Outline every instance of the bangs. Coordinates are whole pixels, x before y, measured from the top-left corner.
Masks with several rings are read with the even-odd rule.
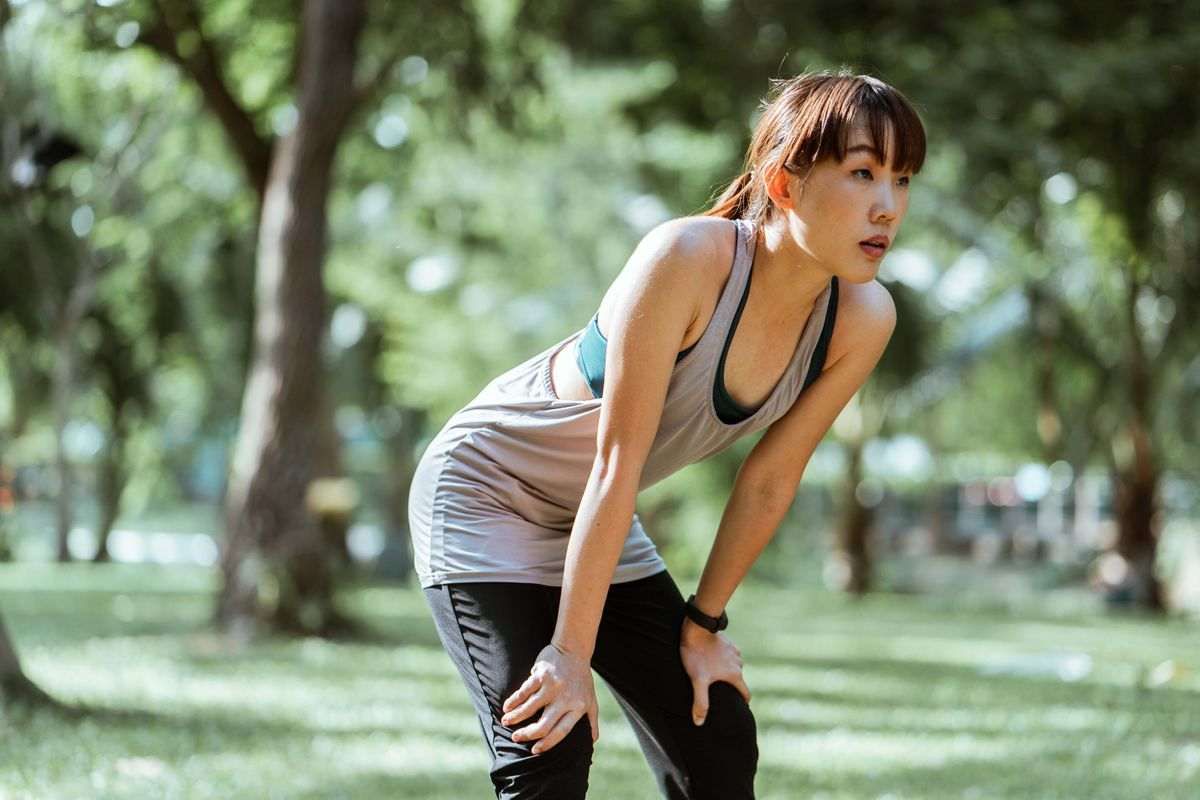
[[[812,95],[794,129],[795,139],[787,163],[795,168],[806,169],[823,158],[845,159],[852,132],[858,127],[864,129],[880,163],[887,163],[896,172],[918,173],[922,167],[926,153],[925,131],[919,117],[907,99],[891,86],[869,76],[827,75],[812,90]]]
[[[807,72],[787,79],[772,79],[770,91],[760,104],[761,116],[757,119],[741,173],[704,214],[731,219],[769,220],[777,206],[768,194],[768,184],[783,171],[806,177],[817,163],[825,159],[844,161],[852,143],[856,150],[864,143],[873,151],[878,162],[898,173],[916,174],[923,166],[926,155],[926,133],[917,111],[899,90],[870,75],[857,75],[844,67],[837,71]]]

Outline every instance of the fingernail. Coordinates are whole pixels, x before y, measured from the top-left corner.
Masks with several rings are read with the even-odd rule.
[[[694,725],[699,726],[703,724],[704,720],[702,717],[694,717]]]

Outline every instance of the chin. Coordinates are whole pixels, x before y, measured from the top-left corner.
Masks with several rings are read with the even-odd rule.
[[[858,284],[866,284],[876,279],[879,272],[880,262],[868,263],[865,266],[850,273],[838,276],[839,278],[851,283]]]

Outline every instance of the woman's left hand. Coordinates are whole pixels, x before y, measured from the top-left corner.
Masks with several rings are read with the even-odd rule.
[[[680,651],[683,664],[692,682],[693,688],[693,720],[696,725],[702,725],[707,715],[709,706],[708,687],[716,681],[724,681],[734,686],[749,704],[751,693],[743,678],[741,652],[723,632],[711,633],[685,618],[681,635]]]

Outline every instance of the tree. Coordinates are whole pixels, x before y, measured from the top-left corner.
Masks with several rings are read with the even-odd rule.
[[[333,605],[333,580],[319,531],[300,501],[313,478],[335,474],[336,458],[319,357],[327,316],[322,269],[326,247],[326,206],[338,144],[361,97],[354,80],[359,38],[366,18],[364,3],[309,0],[304,6],[301,30],[296,127],[277,142],[264,194],[256,273],[257,316],[254,359],[246,389],[227,505],[228,536],[221,562],[225,583],[218,606],[218,619],[233,627],[267,614],[273,624],[286,629],[329,632],[339,621]],[[263,579],[274,579],[278,593],[272,609],[262,608],[260,587]],[[264,556],[261,563],[248,558],[256,550]]]
[[[322,355],[327,303],[323,274],[327,235],[326,205],[333,186],[335,154],[353,116],[388,78],[399,52],[394,46],[365,81],[354,81],[366,13],[365,2],[305,2],[296,20],[292,4],[271,3],[262,10],[274,23],[272,42],[286,41],[277,31],[294,29],[290,69],[275,70],[270,99],[286,99],[294,89],[295,120],[290,130],[274,138],[259,133],[263,109],[250,107],[237,96],[226,43],[194,0],[153,0],[111,13],[89,8],[84,17],[94,46],[107,47],[126,16],[138,19],[138,42],[177,66],[193,82],[239,161],[247,183],[258,199],[254,343],[226,500],[226,536],[221,561],[224,584],[215,612],[219,624],[243,632],[258,627],[329,634],[347,622],[334,610],[332,569],[316,523],[303,501],[312,480],[339,472],[338,446],[326,393]]]
[[[985,62],[965,58],[946,84],[936,106],[967,122],[958,129],[989,175],[985,189],[970,198],[976,208],[1039,209],[1043,185],[1052,176],[1068,190],[1060,202],[1072,204],[1067,214],[1024,213],[1023,238],[1037,258],[1029,267],[1038,325],[1048,324],[1062,332],[1056,344],[1090,375],[1089,407],[1078,417],[1095,423],[1088,439],[1111,473],[1118,533],[1115,549],[1128,569],[1123,592],[1139,605],[1161,611],[1164,600],[1155,570],[1160,513],[1158,492],[1164,454],[1175,435],[1157,416],[1169,393],[1180,391],[1175,368],[1196,340],[1194,322],[1200,283],[1186,262],[1196,254],[1194,228],[1182,210],[1196,194],[1200,163],[1195,156],[1195,132],[1200,113],[1191,88],[1200,74],[1200,31],[1195,3],[1157,4],[1134,12],[1122,6],[1065,5],[1048,14],[1035,3],[1022,3],[954,29],[951,37],[964,45],[986,24],[995,57]],[[1065,395],[1072,373],[1057,365],[1053,377],[1043,372],[1043,406],[1062,389]],[[1002,120],[1010,140],[981,130]],[[1059,244],[1070,236],[1076,244]]]
[[[2,616],[0,616],[0,705],[7,709],[15,705],[58,706],[56,702],[25,675],[15,648],[11,640]]]

